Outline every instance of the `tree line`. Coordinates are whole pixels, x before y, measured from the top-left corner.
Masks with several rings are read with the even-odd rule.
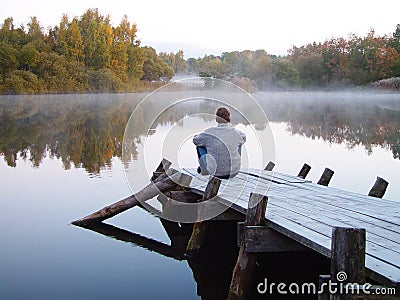
[[[391,35],[379,36],[372,30],[363,38],[353,34],[346,38],[332,38],[323,42],[315,42],[299,47],[293,46],[285,57],[268,54],[265,50],[225,52],[218,56],[210,55],[185,60],[183,51],[158,53],[151,47],[142,47],[137,37],[137,27],[124,16],[118,26],[113,27],[108,16],[101,15],[97,9],[88,9],[83,15],[70,19],[67,15],[63,15],[59,24],[45,32],[36,17],[32,17],[27,25],[15,28],[12,18],[6,18],[0,30],[0,93],[5,94],[106,92],[129,92],[155,88],[171,80],[174,75],[181,74],[204,77],[211,77],[230,81],[250,91],[269,89],[289,89],[352,86],[364,86],[373,83],[375,87],[400,89],[400,23]]]
[[[346,38],[332,38],[321,43],[314,42],[300,47],[294,46],[288,51],[288,55],[281,57],[268,54],[265,50],[224,52],[221,56],[206,55],[202,58],[189,58],[188,63],[188,69],[201,75],[229,80],[251,90],[271,88],[295,88],[357,86],[364,86],[382,80],[381,84],[374,86],[391,87],[399,89],[400,78],[389,80],[384,79],[400,77],[400,23],[391,36],[377,36],[372,28],[366,36],[362,37],[353,34]]]
[[[154,49],[150,47],[142,47],[136,35],[137,31],[136,25],[129,22],[125,15],[117,27],[111,25],[109,16],[102,16],[97,9],[88,9],[82,16],[69,19],[67,15],[63,15],[59,24],[45,32],[36,17],[32,17],[26,27],[15,28],[12,18],[7,18],[3,23],[0,30],[0,92],[12,94],[84,92],[106,92],[135,91],[146,85],[141,82],[166,81],[171,79],[174,73],[173,69],[159,57]]]

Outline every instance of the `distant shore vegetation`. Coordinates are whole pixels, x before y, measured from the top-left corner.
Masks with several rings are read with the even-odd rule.
[[[224,52],[220,56],[206,55],[204,57],[184,59],[184,52],[180,50],[170,53],[162,52],[158,53],[151,47],[141,45],[137,35],[137,26],[124,16],[118,26],[112,26],[109,16],[102,16],[97,9],[89,9],[79,17],[70,18],[66,15],[62,16],[59,24],[45,31],[35,16],[25,25],[15,28],[12,17],[5,19],[0,29],[0,94],[77,93],[130,92],[152,90],[170,81],[174,75],[187,75],[218,78],[230,81],[250,92],[258,90],[273,89],[326,88],[358,86],[370,86],[376,88],[400,90],[400,23],[391,35],[377,36],[372,28],[363,38],[353,34],[346,38],[333,38],[320,43],[315,42],[299,47],[293,46],[285,57],[268,54],[265,50]]]

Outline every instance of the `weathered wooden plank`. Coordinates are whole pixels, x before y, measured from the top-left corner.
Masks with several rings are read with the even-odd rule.
[[[286,218],[303,225],[306,228],[313,230],[326,236],[329,236],[332,228],[338,226],[343,225],[339,222],[330,222],[329,225],[325,222],[318,221],[312,218],[308,219],[303,217],[305,216],[295,211],[283,210],[283,211],[274,207],[269,207],[267,213],[267,218],[269,212],[277,214],[281,214],[285,213],[285,218]],[[396,266],[400,266],[400,255],[396,252],[392,250],[383,247],[375,243],[369,242],[367,245],[367,254],[375,257],[379,257],[383,261],[389,264]],[[371,236],[368,237],[371,238]]]
[[[330,255],[330,245],[331,239],[328,233],[324,234],[321,234],[312,229],[306,227],[302,224],[285,218],[279,215],[286,213],[282,211],[278,214],[270,212],[270,207],[267,210],[267,215],[266,224],[270,227],[313,250],[329,257]],[[393,286],[400,282],[400,271],[398,268],[384,262],[367,254],[366,262],[367,266],[367,272],[369,277],[380,282]],[[245,202],[240,201],[235,203],[232,207],[243,213],[246,213]]]
[[[288,200],[282,197],[278,199],[281,206],[285,204],[289,206],[294,207],[298,210],[302,210],[307,215],[311,214],[322,220],[326,217],[332,220],[336,220],[348,226],[361,227],[365,227],[368,231],[368,232],[381,237],[398,244],[400,243],[400,226],[377,219],[373,217],[362,214],[352,213],[344,209],[339,209],[335,207],[327,205],[321,205],[316,202],[306,200],[300,204],[295,201]]]
[[[194,192],[186,191],[170,191],[164,194],[166,195],[166,196],[176,201],[183,203],[194,203],[198,202],[201,198],[202,197],[197,194],[192,193]]]
[[[159,165],[153,173],[153,175],[151,179],[151,181],[153,181],[168,170],[172,164],[173,163],[164,158],[163,158]]]
[[[308,180],[306,180],[302,178],[290,175],[277,172],[272,172],[264,170],[260,170],[251,168],[250,169],[243,171],[242,171],[238,174],[250,174],[254,176],[255,177],[260,177],[261,179],[271,181],[282,184],[293,183],[302,183],[311,182]]]
[[[241,239],[244,239],[245,249],[246,252],[279,252],[310,251],[310,249],[300,244],[280,233],[266,226],[244,226],[244,233]]]
[[[331,237],[306,228],[303,225],[275,214],[271,214],[266,221],[266,225],[304,245],[315,251],[316,251],[330,258]],[[386,263],[381,260],[367,254],[366,258],[367,276],[372,279],[389,286],[400,286],[400,269],[392,265]]]
[[[344,209],[340,209],[334,206],[320,204],[318,201],[311,201],[306,198],[302,199],[302,202],[297,201],[297,199],[291,199],[282,195],[277,196],[276,194],[271,193],[267,194],[271,197],[270,207],[277,205],[290,210],[293,209],[298,212],[301,212],[308,217],[312,216],[319,220],[324,221],[326,217],[331,220],[335,220],[343,224],[356,227],[365,226],[368,232],[392,241],[395,243],[400,244],[400,227],[387,222],[387,221],[378,220],[372,216],[368,216],[363,214],[351,213]]]
[[[268,188],[267,194],[270,198],[266,216],[266,222],[274,229],[308,247],[325,255],[330,256],[330,242],[329,231],[334,225],[357,226],[367,225],[367,250],[366,263],[368,276],[376,280],[392,285],[398,285],[400,281],[400,270],[398,264],[398,239],[400,231],[399,217],[400,211],[400,203],[393,201],[380,199],[305,182],[292,182],[289,174],[286,180],[274,178],[269,171],[259,171],[253,176],[242,174],[236,178],[246,182],[241,184],[244,188],[238,188],[231,184],[232,192],[227,190],[219,194],[221,202],[226,202],[229,206],[229,197],[236,195],[235,203],[231,206],[242,213],[246,213],[246,195],[255,190],[262,190]],[[268,178],[264,178],[262,172],[266,172]],[[238,198],[238,191],[241,192]],[[228,184],[224,186],[228,188]]]
[[[300,204],[298,201],[298,197],[286,192],[276,191],[273,187],[269,190],[268,194],[272,197],[273,203],[275,203],[275,199],[291,201],[291,203],[299,204],[303,207],[303,203],[312,205],[320,208],[324,210],[331,211],[335,213],[339,216],[350,217],[361,222],[368,222],[380,227],[382,227],[393,232],[400,233],[400,225],[396,225],[389,217],[383,218],[376,216],[378,211],[381,215],[381,210],[377,209],[375,210],[375,214],[362,212],[351,210],[345,205],[339,205],[334,201],[330,199],[326,199],[325,197],[319,197],[314,195],[310,196],[302,196],[302,200]]]
[[[362,213],[373,216],[377,218],[384,218],[387,222],[389,217],[391,222],[400,226],[400,204],[399,202],[387,200],[386,204],[380,204],[374,203],[374,198],[366,196],[351,197],[341,194],[339,190],[336,194],[329,192],[329,187],[319,186],[327,190],[310,190],[304,189],[305,186],[309,186],[311,184],[301,184],[299,191],[296,193],[295,197],[308,197],[317,199],[321,202],[329,203],[352,211],[356,213]],[[377,213],[377,209],[379,209],[379,214]],[[313,186],[317,186],[314,183]]]
[[[400,284],[400,269],[382,260],[367,254],[366,265],[369,277],[382,283],[387,284],[391,286]],[[320,247],[323,239],[317,240],[317,236],[325,236],[330,242],[330,240],[326,235],[318,233],[305,227],[299,224],[293,226],[294,220],[287,222],[287,219],[282,223],[281,217],[273,216],[271,219],[275,222],[279,222],[279,226],[285,226],[285,228],[289,228],[293,231],[297,228],[300,238],[296,239],[296,235],[291,232],[289,236],[296,240],[297,240],[305,245],[307,245],[312,249],[321,253],[329,257],[330,253],[329,247],[329,243],[324,245],[325,247]],[[312,244],[306,244],[310,242]]]

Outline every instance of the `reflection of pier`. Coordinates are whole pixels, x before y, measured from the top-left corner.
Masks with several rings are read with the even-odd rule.
[[[193,224],[181,224],[161,219],[159,219],[170,240],[170,245],[136,233],[101,222],[92,223],[80,226],[84,228],[115,239],[119,241],[130,243],[148,250],[179,261],[187,260],[189,266],[192,270],[194,278],[197,284],[197,293],[203,300],[210,300],[225,299],[228,291],[231,277],[231,271],[234,265],[237,255],[236,243],[234,231],[237,225],[233,222],[214,222],[213,231],[207,240],[207,251],[203,252],[201,257],[192,258],[185,256],[188,241],[191,236]],[[223,240],[219,239],[221,234],[226,235]]]
[[[363,288],[368,287],[367,281],[372,280],[387,287],[400,288],[400,203],[381,199],[388,183],[379,178],[368,196],[348,192],[327,187],[333,174],[332,170],[326,169],[317,185],[305,179],[310,168],[306,164],[297,176],[275,173],[270,170],[257,170],[253,169],[241,172],[234,179],[224,180],[202,176],[192,169],[183,169],[180,173],[169,168],[170,162],[163,161],[154,174],[152,183],[138,193],[73,223],[125,241],[129,241],[167,256],[179,259],[188,258],[191,267],[198,285],[199,295],[205,295],[203,285],[212,272],[204,272],[205,265],[210,264],[211,259],[197,260],[211,245],[205,246],[213,233],[210,229],[210,222],[224,223],[216,220],[244,221],[238,225],[238,243],[240,250],[230,283],[228,299],[244,299],[254,287],[252,280],[260,253],[280,253],[289,257],[295,254],[311,252],[324,256],[331,260],[330,276],[320,276],[320,285],[326,285],[329,281],[336,284],[343,283],[338,275],[345,273],[348,283],[357,283]],[[186,202],[199,204],[197,213],[198,221],[191,227],[180,228],[177,224],[163,220],[162,223],[171,240],[171,246],[124,231],[110,233],[109,227],[97,230],[95,224],[154,197],[160,193],[165,193],[159,199],[163,207],[163,214],[174,210],[174,203],[180,210]],[[226,206],[226,210],[212,221],[202,221],[202,215],[207,212],[208,203]],[[236,234],[236,230],[232,228],[221,233],[220,237],[228,232]],[[334,295],[335,299],[348,299],[342,294]],[[218,248],[213,248],[211,258],[218,253]],[[368,294],[362,294],[363,299],[368,299]],[[391,296],[382,299],[397,299]]]
[[[93,223],[80,226],[98,233],[115,239],[121,241],[134,244],[150,251],[158,253],[164,256],[179,260],[185,260],[184,256],[187,241],[190,237],[191,231],[191,225],[185,225],[180,227],[175,223],[169,221],[161,220],[162,223],[171,241],[171,245],[166,244],[144,236],[101,222]],[[177,226],[180,230],[175,230]],[[170,234],[173,230],[174,234]]]

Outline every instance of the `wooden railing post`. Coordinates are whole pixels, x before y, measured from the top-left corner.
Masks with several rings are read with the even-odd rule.
[[[301,178],[305,179],[311,169],[311,168],[312,167],[307,164],[305,162],[302,168],[297,176]]]
[[[322,173],[321,177],[317,183],[317,184],[321,185],[328,186],[329,183],[334,173],[335,172],[328,168],[325,168],[323,174]]]
[[[198,256],[206,234],[207,230],[207,224],[201,221],[203,217],[203,213],[200,208],[200,210],[198,213],[198,217],[199,221],[193,225],[193,231],[188,243],[185,255],[192,258]],[[208,183],[204,193],[203,198],[198,201],[203,202],[213,198],[217,195],[221,182],[221,180],[215,177],[211,177]]]
[[[378,176],[373,186],[369,192],[368,196],[370,196],[378,198],[382,198],[384,195],[386,191],[388,184],[388,182],[382,178]]]
[[[233,273],[228,296],[228,300],[245,299],[246,296],[252,283],[251,279],[255,268],[257,253],[249,253],[245,251],[245,242],[242,238],[238,258]],[[263,195],[252,193],[249,199],[248,207],[244,226],[257,225],[264,225],[265,221],[265,215],[268,198]]]
[[[264,170],[268,171],[272,171],[275,166],[275,163],[271,161],[269,162],[268,163],[264,169]]]
[[[361,285],[365,283],[366,278],[365,263],[366,239],[366,233],[365,229],[355,228],[349,228],[333,227],[332,232],[331,259],[331,272],[330,277],[332,282],[344,286],[348,283],[356,283]],[[336,300],[340,300],[351,299],[351,295],[336,293],[331,299]],[[340,287],[338,286],[338,291],[340,291]]]

